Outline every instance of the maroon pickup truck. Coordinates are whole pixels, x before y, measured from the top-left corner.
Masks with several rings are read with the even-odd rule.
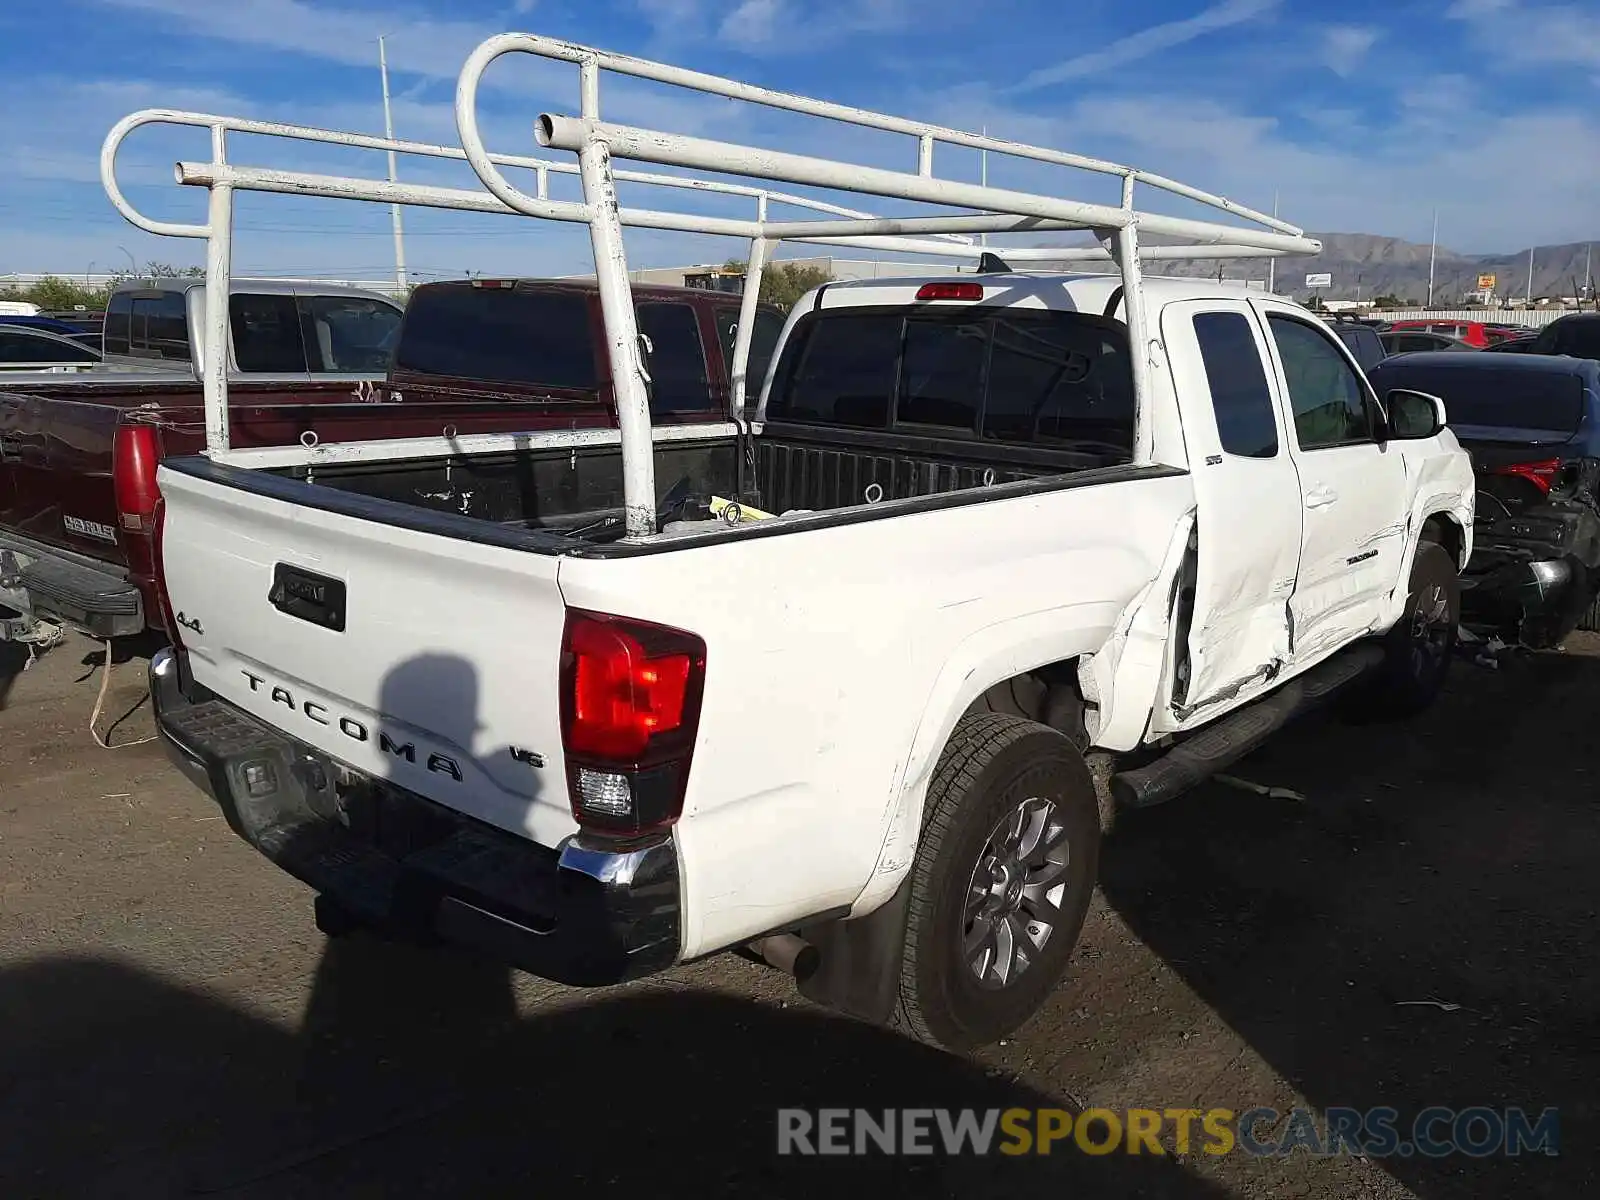
[[[598,297],[591,281],[473,280],[422,285],[413,291],[379,375],[340,373],[334,378],[271,369],[291,365],[296,329],[302,330],[301,355],[314,359],[315,324],[286,304],[262,318],[283,342],[276,359],[241,350],[252,331],[235,288],[232,318],[236,364],[229,387],[231,444],[236,448],[276,447],[306,441],[330,442],[616,425]],[[157,466],[165,456],[197,453],[205,447],[201,389],[191,378],[110,374],[0,379],[0,638],[35,638],[41,622],[74,628],[102,640],[162,628],[153,541]],[[699,289],[635,287],[639,329],[649,341],[653,416],[658,424],[727,420],[731,391],[728,370],[739,313],[739,296]],[[750,352],[751,404],[782,326],[782,314],[765,306],[758,311]],[[142,323],[108,307],[107,357],[115,360],[126,329],[136,338],[158,332],[155,313]],[[169,306],[169,346],[183,346],[185,314]],[[200,329],[192,293],[187,299],[187,328]],[[324,359],[330,338],[321,331]]]

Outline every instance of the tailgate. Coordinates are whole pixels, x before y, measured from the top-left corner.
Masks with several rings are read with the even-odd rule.
[[[558,557],[409,529],[267,496],[163,466],[158,481],[165,504],[162,551],[166,582],[194,681],[278,729],[358,771],[396,784],[464,813],[552,847],[576,829],[567,800],[558,709],[558,666],[565,611],[557,583]],[[303,484],[308,501],[329,490]]]

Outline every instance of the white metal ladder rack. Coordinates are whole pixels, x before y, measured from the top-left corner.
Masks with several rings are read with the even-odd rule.
[[[627,536],[652,537],[655,527],[653,441],[678,429],[653,435],[622,234],[626,226],[749,238],[750,249],[732,370],[735,408],[744,400],[750,337],[762,273],[775,243],[792,241],[975,260],[983,253],[971,233],[1092,230],[1098,247],[1004,249],[1009,261],[1113,261],[1121,275],[1137,403],[1149,396],[1149,353],[1142,283],[1143,259],[1228,259],[1316,253],[1321,245],[1287,222],[1167,178],[1111,162],[890,116],[531,34],[509,33],[489,38],[469,55],[458,80],[454,107],[462,148],[174,110],[152,109],[131,114],[111,129],[101,150],[101,176],[112,203],[131,223],[151,233],[206,240],[207,300],[203,367],[208,455],[220,461],[260,461],[230,449],[226,387],[234,191],[244,190],[517,214],[589,226],[617,409],[618,431],[556,431],[517,435],[518,444],[561,446],[616,441],[622,449]],[[898,171],[610,123],[600,117],[600,79],[604,71],[915,139],[915,171]],[[536,122],[536,140],[547,149],[575,153],[576,163],[489,153],[478,128],[477,95],[484,72],[496,59],[515,52],[576,65],[579,85],[578,115],[544,112]],[[228,131],[437,158],[466,159],[488,192],[233,165],[225,152]],[[156,221],[134,210],[115,179],[116,150],[131,131],[149,123],[199,126],[211,132],[211,161],[175,165],[177,182],[210,189],[208,216],[204,225]],[[1122,204],[1114,206],[935,177],[935,148],[944,144],[1120,178]],[[881,217],[814,199],[716,179],[615,169],[613,158],[968,210],[948,215]],[[621,207],[617,181],[754,198],[754,220]],[[463,450],[475,438],[386,443],[294,448],[270,456],[276,462],[407,456]],[[1208,207],[1248,224],[1224,224],[1139,211],[1133,204],[1138,183]],[[550,199],[547,178],[553,172],[580,176],[582,202]],[[504,166],[534,171],[536,188],[530,195],[505,177]],[[774,203],[810,210],[809,220],[774,220],[769,210]],[[1178,242],[1140,250],[1141,232],[1171,237]]]

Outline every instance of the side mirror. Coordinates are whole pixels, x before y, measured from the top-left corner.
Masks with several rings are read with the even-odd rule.
[[[1447,423],[1445,405],[1441,398],[1422,392],[1405,389],[1391,389],[1384,398],[1387,411],[1389,435],[1392,440],[1424,440],[1435,436],[1443,430]]]

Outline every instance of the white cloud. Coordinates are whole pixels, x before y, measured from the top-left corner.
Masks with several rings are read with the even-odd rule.
[[[1445,15],[1470,25],[1476,45],[1484,52],[1491,67],[1533,69],[1549,66],[1573,66],[1600,71],[1600,10],[1589,0],[1582,4],[1531,6],[1512,0],[1455,0]],[[1514,28],[1506,20],[1514,13],[1518,19]]]
[[[1281,0],[1222,0],[1194,16],[1150,27],[1120,39],[1100,49],[1072,58],[1053,67],[1032,72],[1010,90],[1017,92],[1031,90],[1108,71],[1185,44],[1205,35],[1255,19],[1277,7]]]
[[[514,13],[521,15],[526,15],[533,12],[537,8],[538,0],[514,0],[512,8]]]
[[[723,40],[744,47],[762,47],[773,40],[785,15],[783,0],[742,0],[719,25],[718,36]]]
[[[1340,25],[1330,27],[1323,31],[1321,52],[1324,63],[1333,71],[1341,76],[1350,76],[1361,65],[1380,36],[1380,31],[1372,27]]]
[[[1309,229],[1357,231],[1427,241],[1432,207],[1440,206],[1442,236],[1462,252],[1512,250],[1531,241],[1547,245],[1595,236],[1593,197],[1600,192],[1600,154],[1573,154],[1571,147],[1600,144],[1600,120],[1587,112],[1550,107],[1507,113],[1468,102],[1445,112],[1436,105],[1458,95],[1459,77],[1447,76],[1440,81],[1419,80],[1401,105],[1364,120],[1355,114],[1339,135],[1308,142],[1279,117],[1198,94],[1086,95],[1047,115],[1008,106],[1004,90],[975,87],[906,98],[908,110],[961,126],[987,124],[992,134],[1141,166],[1267,212],[1279,191],[1284,219]],[[1114,192],[1092,176],[990,156],[991,182],[1094,200],[1107,199]],[[1206,217],[1208,211],[1141,187],[1140,205],[1176,215]],[[1526,210],[1528,179],[1539,179],[1540,204],[1532,219],[1507,226],[1505,212]]]

